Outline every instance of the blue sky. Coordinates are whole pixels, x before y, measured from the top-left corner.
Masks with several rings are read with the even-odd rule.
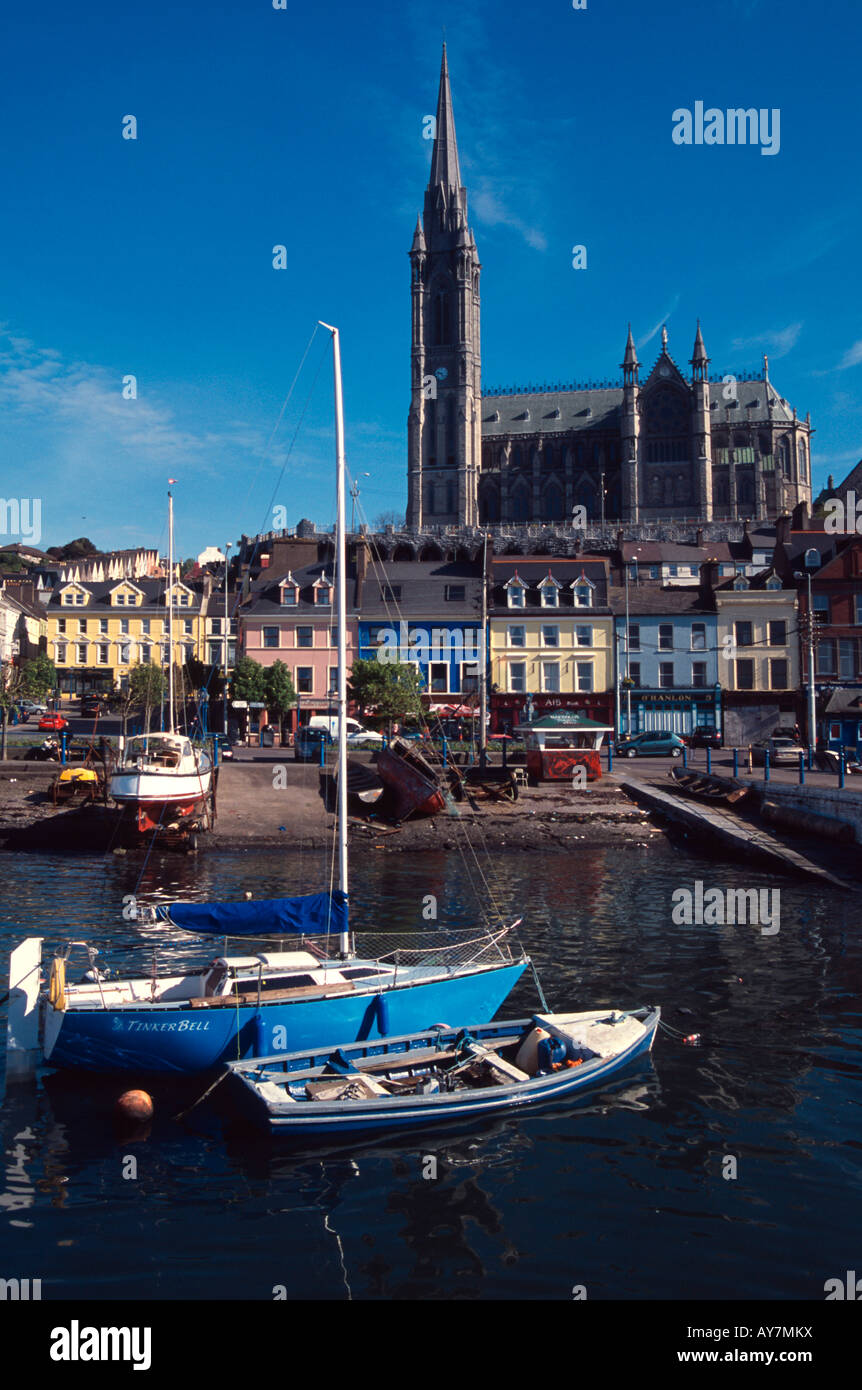
[[[846,472],[862,455],[862,351],[858,73],[862,13],[854,1],[757,0],[588,0],[585,12],[565,0],[297,4],[275,11],[270,0],[76,5],[46,0],[6,11],[0,75],[2,218],[0,225],[0,452],[4,497],[42,497],[42,545],[86,534],[99,546],[164,545],[166,478],[176,476],[177,546],[184,555],[272,525],[272,504],[327,525],[333,518],[331,374],[327,340],[318,333],[270,446],[284,401],[318,317],[341,326],[349,457],[368,517],[404,507],[409,372],[409,247],[431,157],[422,118],[435,110],[442,30],[446,29],[463,175],[483,268],[483,375],[486,386],[617,377],[630,319],[642,360],[652,365],[666,320],[674,358],[687,365],[699,315],[714,372],[758,370],[765,350],[776,389],[813,420],[815,485]],[[771,157],[750,146],[677,146],[671,139],[673,110],[706,106],[780,108],[781,150]],[[588,269],[572,269],[572,245],[587,245]],[[122,139],[122,118],[137,116],[138,140]],[[287,246],[287,269],[272,269],[273,245]],[[138,400],[123,400],[122,379],[137,376]]]

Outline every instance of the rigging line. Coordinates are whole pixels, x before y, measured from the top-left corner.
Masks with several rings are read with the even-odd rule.
[[[244,511],[252,491],[271,448],[285,412],[290,400],[318,330],[318,324],[315,325],[287,394],[283,402],[276,421],[262,455],[255,473],[252,478],[240,508],[240,513]]]

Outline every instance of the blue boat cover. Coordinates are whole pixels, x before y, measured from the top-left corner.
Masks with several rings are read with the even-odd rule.
[[[190,932],[230,936],[277,936],[290,934],[305,935],[346,933],[348,929],[347,896],[338,889],[333,892],[290,898],[227,903],[196,903],[180,902],[172,904],[162,912],[176,925]]]

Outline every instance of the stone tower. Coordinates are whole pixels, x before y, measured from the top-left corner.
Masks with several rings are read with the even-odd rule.
[[[713,498],[712,479],[710,393],[708,372],[709,362],[698,318],[692,358],[690,362],[692,369],[692,420],[691,431],[695,469],[696,499],[699,508],[698,515],[702,520],[711,521],[713,517]]]
[[[466,189],[462,188],[446,52],[444,43],[431,169],[422,216],[418,219],[411,249],[412,315],[411,403],[408,425],[408,525],[414,528],[438,524],[476,525],[478,521],[478,483],[481,455],[480,265],[475,241],[468,225]]]

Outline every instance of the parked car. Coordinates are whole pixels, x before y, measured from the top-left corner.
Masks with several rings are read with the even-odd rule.
[[[720,736],[715,729],[707,727],[701,727],[694,730],[686,741],[691,748],[701,748],[720,749],[722,745]]]
[[[221,734],[216,734],[213,739],[214,743],[217,748],[219,761],[227,761],[234,760],[235,756],[233,743],[227,735]]]
[[[41,731],[47,731],[60,732],[69,728],[69,721],[65,719],[63,715],[58,712],[51,712],[44,715],[39,721],[38,728]]]
[[[88,718],[92,717],[96,718],[105,712],[105,703],[102,697],[90,694],[82,696],[80,712],[82,717]]]
[[[296,732],[294,746],[294,754],[295,760],[308,762],[313,761],[319,761],[320,757],[321,744],[328,746],[334,742],[327,729],[313,728],[305,726],[299,728]]]
[[[669,731],[653,731],[622,739],[617,745],[617,754],[631,758],[642,756],[669,756],[673,758],[680,757],[686,742],[681,736]]]
[[[769,751],[769,760],[771,766],[783,763],[787,764],[798,765],[799,756],[805,752],[804,748],[788,735],[780,737],[773,737],[752,745],[752,756],[755,764],[764,764],[766,752]]]
[[[32,716],[36,715],[40,717],[47,713],[47,707],[44,703],[24,699],[18,702],[19,713],[19,717],[23,719],[28,719]]]
[[[383,737],[379,733],[366,729],[358,720],[347,716],[346,721],[347,741],[354,744],[366,741],[382,745]],[[331,740],[337,738],[338,716],[330,715],[312,715],[307,726],[310,730],[325,730]]]

